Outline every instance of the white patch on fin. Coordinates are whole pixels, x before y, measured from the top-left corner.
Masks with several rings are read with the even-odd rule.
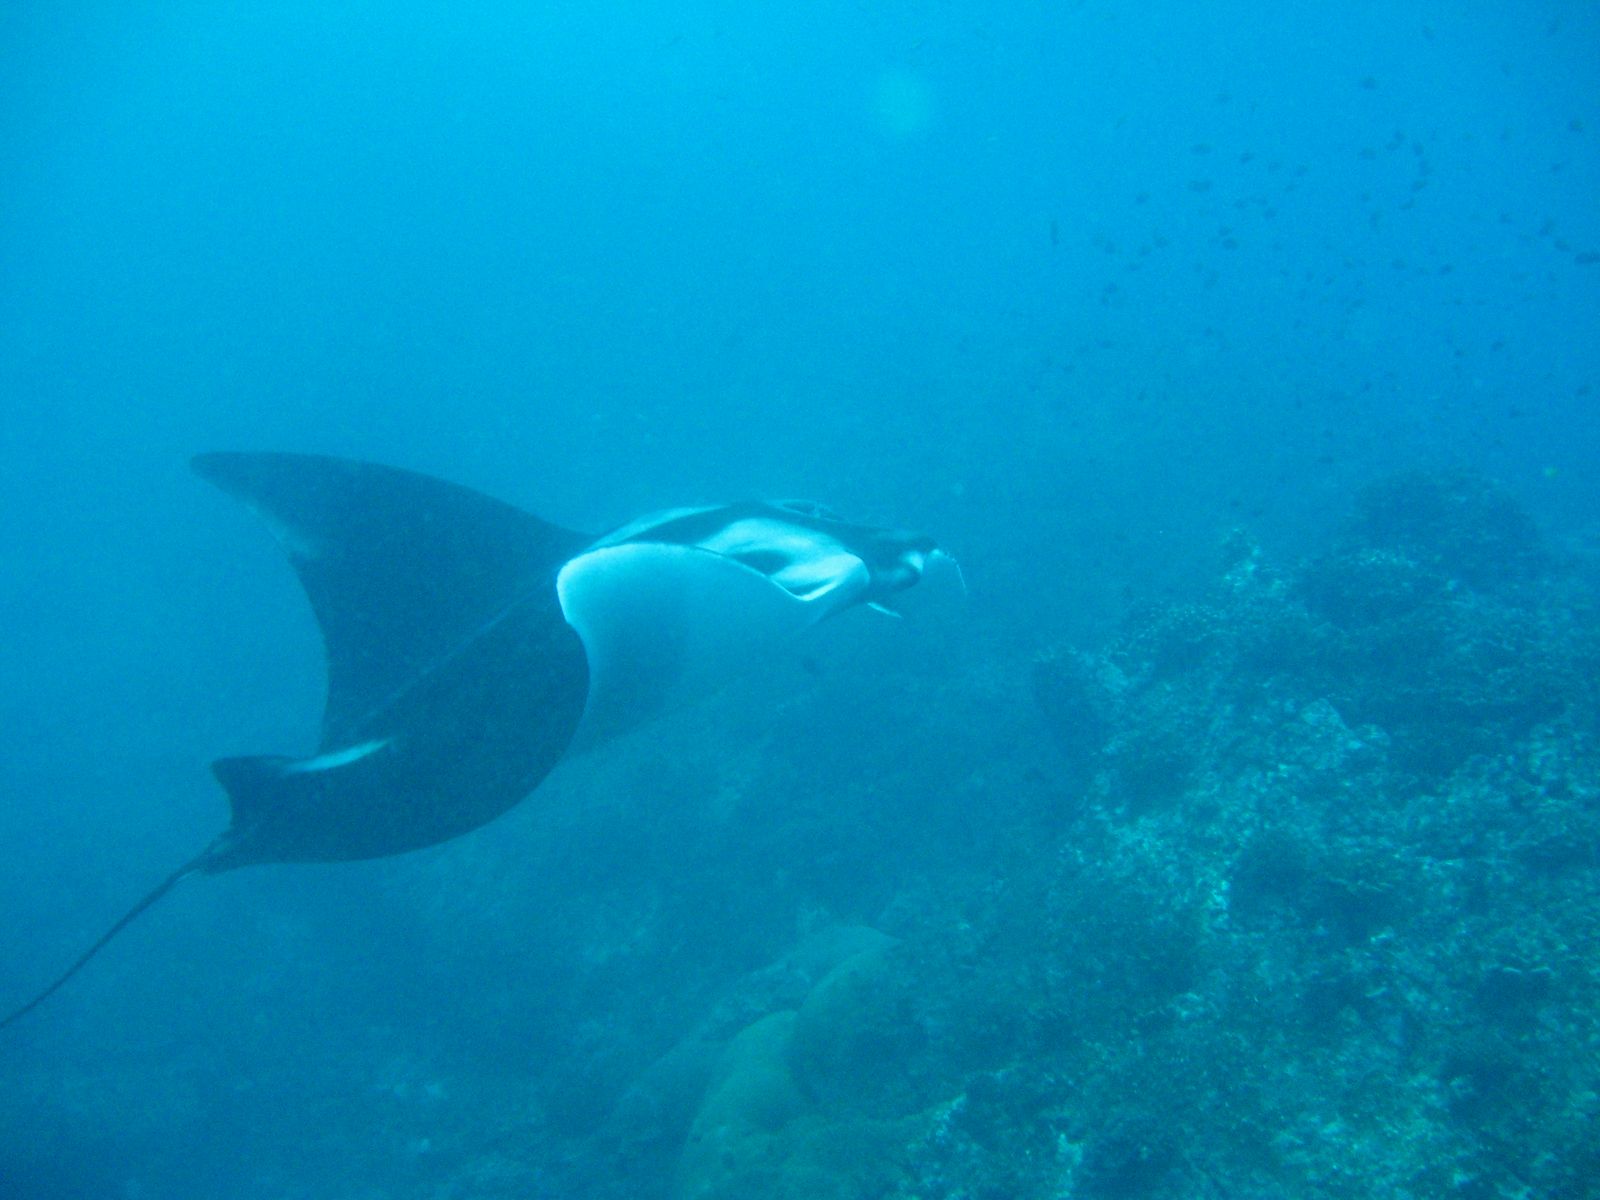
[[[346,766],[365,758],[387,746],[392,739],[386,738],[366,742],[340,750],[333,751],[287,765],[283,769],[284,774],[293,774],[317,772]]]
[[[868,603],[867,607],[877,612],[896,619],[903,619],[903,614],[879,602],[874,601]]]

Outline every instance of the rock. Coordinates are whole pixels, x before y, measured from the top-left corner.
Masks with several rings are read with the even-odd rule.
[[[891,940],[887,939],[842,961],[813,988],[800,1008],[795,1025],[792,1061],[797,1081],[811,1102],[826,1110],[851,1109],[880,1112],[892,1107],[896,1080],[905,1074],[904,1060],[915,1052],[923,1037],[909,1017],[904,995],[894,985]]]

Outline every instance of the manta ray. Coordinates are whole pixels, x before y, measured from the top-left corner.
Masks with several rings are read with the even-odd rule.
[[[122,930],[184,878],[258,864],[354,861],[394,855],[441,843],[487,824],[530,794],[564,757],[599,745],[724,683],[812,625],[857,605],[892,612],[896,596],[936,573],[960,577],[953,560],[923,535],[848,523],[812,502],[752,502],[654,511],[599,537],[568,530],[459,485],[393,467],[319,456],[282,453],[211,453],[193,459],[194,470],[261,517],[286,553],[313,608],[324,642],[328,685],[319,746],[309,757],[267,755],[218,759],[211,767],[230,804],[231,822],[206,848],[159,883],[51,984],[0,1022],[8,1026],[57,990]]]

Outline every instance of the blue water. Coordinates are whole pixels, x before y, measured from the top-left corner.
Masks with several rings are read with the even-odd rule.
[[[1130,606],[1191,587],[1236,525],[1290,558],[1335,528],[1359,486],[1395,470],[1461,466],[1495,478],[1564,546],[1600,533],[1600,14],[1589,4],[964,3],[959,0],[745,4],[9,4],[0,19],[0,779],[0,1009],[22,1000],[227,818],[206,763],[223,754],[311,749],[324,679],[315,628],[290,572],[253,519],[187,473],[188,456],[209,449],[292,449],[392,463],[455,480],[578,528],[602,530],[646,509],[747,496],[811,496],[859,519],[928,530],[960,557],[972,592],[963,617],[880,635],[854,631],[585,776],[570,773],[500,823],[451,846],[357,867],[263,869],[189,883],[0,1044],[0,1197],[370,1197],[628,1194],[627,1167],[597,1150],[577,1166],[540,1155],[601,1120],[642,1064],[694,1028],[734,981],[779,958],[817,916],[870,923],[920,889],[939,895],[950,856],[916,851],[915,797],[887,795],[864,852],[860,822],[829,822],[831,792],[938,743],[950,778],[979,779],[1031,733],[993,699],[1021,695],[1035,655],[1107,635]],[[786,746],[805,838],[762,849],[741,878],[744,826],[683,851],[671,840],[758,804],[739,789],[774,743]],[[618,921],[726,904],[729,874],[773,906],[728,909],[686,932]],[[677,939],[676,958],[627,958],[633,942]]]

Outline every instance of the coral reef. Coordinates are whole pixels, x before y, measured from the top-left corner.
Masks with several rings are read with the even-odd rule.
[[[1004,871],[946,897],[938,919],[921,910],[897,945],[866,950],[823,975],[784,1026],[788,1124],[766,1177],[707,1194],[1014,1198],[1593,1195],[1600,1159],[1592,1141],[1600,1051],[1593,930],[1600,916],[1600,757],[1596,751],[1593,599],[1561,569],[1505,494],[1468,475],[1389,480],[1366,492],[1330,550],[1293,569],[1275,569],[1245,537],[1230,538],[1220,575],[1208,594],[1137,613],[1104,650],[1054,652],[1034,667],[1033,690],[1059,753],[1012,833],[1029,847],[1004,856]],[[806,1149],[859,1138],[862,1121],[873,1122],[876,1171],[869,1176]]]

